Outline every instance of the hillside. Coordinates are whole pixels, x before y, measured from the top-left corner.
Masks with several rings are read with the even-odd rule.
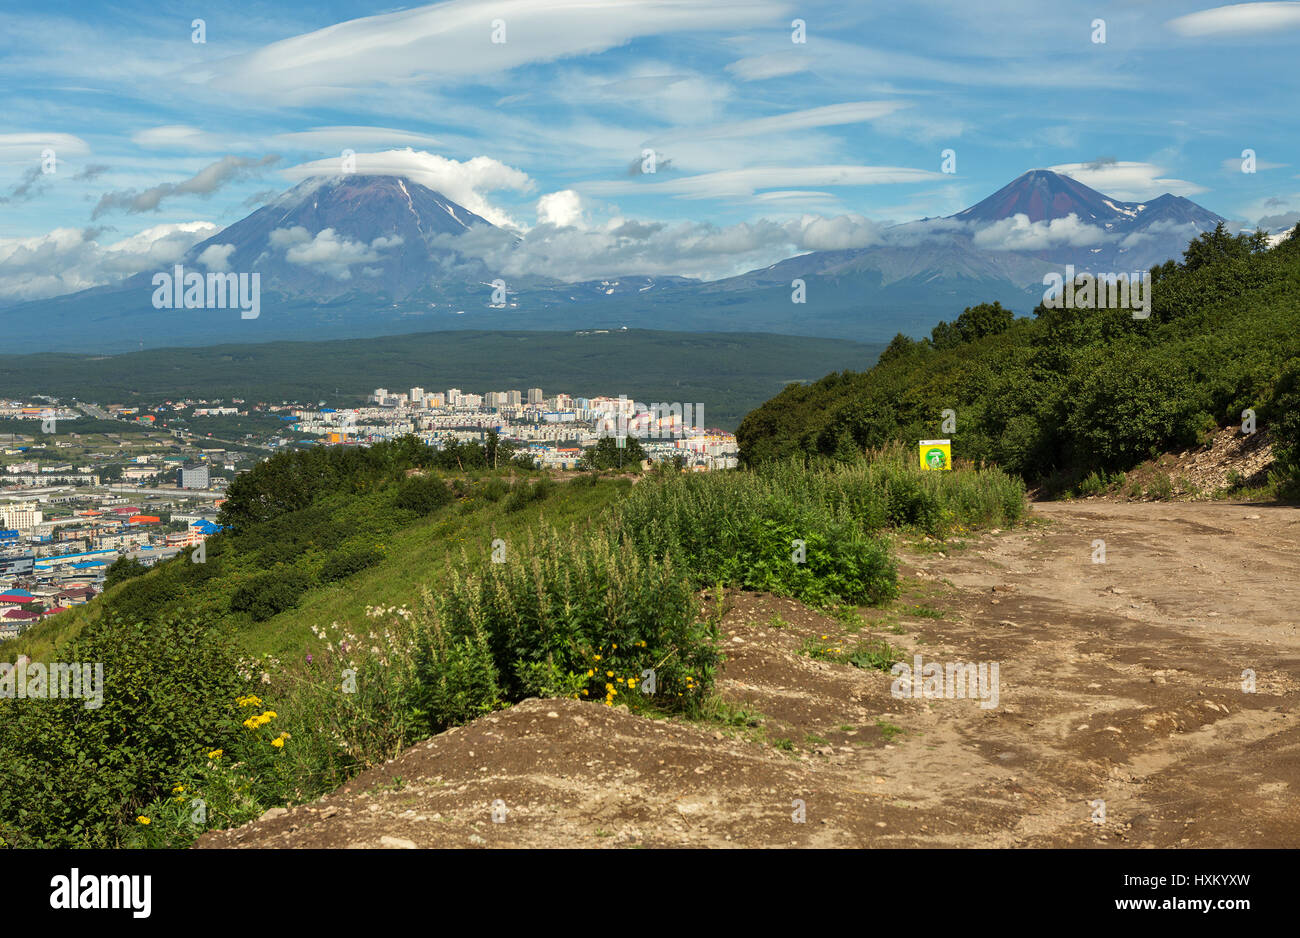
[[[1169,506],[1039,503],[1027,527],[938,542],[907,539],[899,545],[903,594],[895,604],[843,621],[771,595],[729,592],[720,632],[725,655],[717,686],[725,706],[707,721],[664,720],[565,699],[533,699],[421,742],[322,797],[201,838],[200,848],[457,848],[906,847],[1291,848],[1300,840],[1294,793],[1300,782],[1299,635],[1293,613],[1300,579],[1300,509],[1221,504]],[[887,640],[904,662],[998,662],[1002,684],[997,706],[985,710],[977,699],[892,695],[890,674],[808,655],[807,648],[847,647],[865,637]],[[1089,543],[1100,536],[1111,548],[1107,565],[1088,563]],[[1249,569],[1255,589],[1224,589]]]
[[[994,463],[1054,490],[1071,488],[1092,476],[1094,485],[1157,455],[1206,443],[1224,427],[1249,425],[1272,435],[1280,480],[1294,479],[1300,452],[1297,388],[1300,372],[1300,238],[1290,237],[1269,250],[1266,237],[1229,236],[1221,227],[1192,241],[1181,260],[1153,268],[1150,318],[1134,319],[1129,309],[1047,308],[1040,302],[1032,318],[1016,318],[998,303],[973,306],[920,341],[898,336],[870,371],[833,373],[812,384],[790,387],[743,419],[737,433],[744,459],[752,465],[797,454],[845,455],[887,442],[952,437],[955,459]],[[943,429],[948,410],[956,429]]]
[[[563,483],[526,469],[485,469],[494,459],[476,442],[434,451],[410,437],[361,449],[319,448],[278,454],[233,481],[219,518],[228,529],[206,541],[203,563],[182,555],[147,571],[114,564],[105,593],[90,604],[51,618],[0,649],[0,657],[103,663],[102,704],[87,708],[79,697],[0,699],[0,841],[19,846],[178,846],[210,829],[237,825],[276,807],[311,800],[429,736],[539,696],[624,705],[641,714],[698,721],[718,712],[715,684],[720,656],[718,599],[727,589],[780,594],[852,621],[855,608],[887,606],[900,589],[891,531],[935,535],[1014,523],[1026,511],[1023,485],[999,472],[921,473],[894,452],[848,465],[778,466],[757,473],[651,473],[636,482],[585,473]],[[889,644],[865,638],[845,653],[862,668],[889,667]]]

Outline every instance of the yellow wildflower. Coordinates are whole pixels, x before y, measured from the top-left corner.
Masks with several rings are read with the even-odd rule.
[[[144,816],[137,816],[137,822],[144,825],[147,825],[151,823],[151,818]]]
[[[285,744],[283,738],[277,738],[271,741],[271,746],[278,748],[282,748]]]

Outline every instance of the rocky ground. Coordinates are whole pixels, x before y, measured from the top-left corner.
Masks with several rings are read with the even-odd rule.
[[[778,597],[732,593],[723,622],[727,658],[719,686],[725,719],[694,723],[638,717],[622,709],[571,700],[532,700],[425,741],[314,803],[271,812],[242,828],[205,834],[199,847],[767,847],[1081,846],[1296,847],[1300,841],[1300,509],[1225,503],[1131,503],[1088,500],[1035,504],[1029,524],[957,542],[900,544],[906,595],[899,603],[847,624]],[[976,699],[894,696],[890,674],[837,662],[833,650],[882,638],[909,662],[998,663],[998,705],[986,708]],[[828,649],[829,661],[799,653],[809,640]]]

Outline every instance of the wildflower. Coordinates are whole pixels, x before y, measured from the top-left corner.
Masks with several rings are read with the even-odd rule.
[[[286,744],[282,738],[277,738],[271,741],[271,745],[276,748],[281,748]]]
[[[216,749],[208,752],[208,759],[219,759],[224,753],[223,749]]]
[[[137,822],[143,825],[147,825],[151,823],[151,819],[148,817],[142,815],[137,817]]]
[[[312,663],[313,657],[311,653],[306,653],[306,663],[310,665]]]
[[[181,793],[185,791],[184,785],[178,785],[173,788],[173,793]]]
[[[581,692],[583,696],[588,696],[589,694],[589,690],[584,688]]]
[[[614,672],[610,671],[606,671],[606,676],[611,678],[614,676]]]
[[[598,654],[593,656],[593,660],[597,662],[601,660],[601,656]]]
[[[612,646],[612,650],[617,650],[618,646],[617,644],[613,644]]]
[[[587,677],[594,677],[595,673],[594,669],[589,669],[587,673]]]

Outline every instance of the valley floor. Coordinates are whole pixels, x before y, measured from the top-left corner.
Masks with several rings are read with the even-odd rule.
[[[621,709],[572,700],[532,700],[427,740],[313,804],[277,810],[242,828],[206,834],[200,847],[562,847],[577,846],[1058,847],[1297,847],[1300,843],[1300,516],[1298,508],[1218,503],[1117,503],[1094,500],[1035,504],[1028,525],[971,538],[964,545],[900,544],[906,596],[890,610],[866,610],[860,631],[784,598],[731,592],[722,628],[727,660],[717,687],[722,697],[760,722],[696,723],[641,718]],[[853,642],[865,637],[884,637],[910,661],[998,662],[1001,680],[998,706],[984,710],[975,699],[894,698],[891,675],[799,655],[805,639]],[[505,805],[504,823],[492,822],[494,801]],[[1255,674],[1254,693],[1242,690],[1245,670]],[[1105,542],[1105,563],[1094,563],[1097,539]],[[805,821],[795,823],[796,799],[804,804]]]

